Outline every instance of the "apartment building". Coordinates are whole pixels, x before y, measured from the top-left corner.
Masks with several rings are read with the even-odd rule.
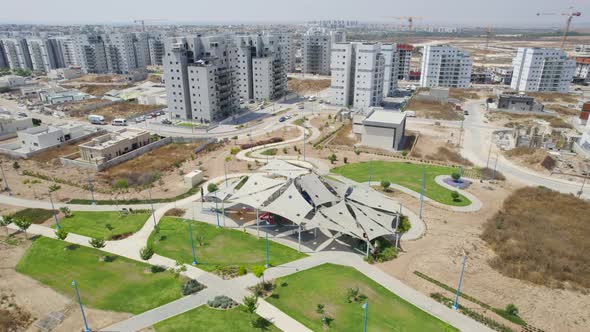
[[[222,34],[213,36],[179,37],[168,38],[165,45],[164,74],[169,109],[176,118],[197,120],[205,123],[222,120],[239,110],[240,100],[273,100],[287,93],[287,70],[288,62],[285,41],[276,35],[238,35]]]
[[[590,54],[590,45],[584,44],[576,44],[575,46],[574,44],[573,50],[575,53],[579,53]]]
[[[395,96],[399,74],[399,49],[396,44],[383,44],[381,47],[381,51],[384,57],[385,64],[384,68],[383,97],[391,97]]]
[[[31,59],[28,48],[26,39],[18,38],[6,38],[0,40],[4,54],[5,61],[9,68],[14,69],[32,69]]]
[[[2,41],[0,39],[0,68],[9,68],[9,65],[6,58],[4,49]]]
[[[511,83],[511,88],[518,91],[527,92],[533,92],[542,91],[567,93],[576,69],[576,60],[568,59],[567,55],[563,50],[544,48],[519,48],[516,55],[513,60],[513,75]]]
[[[72,37],[64,36],[62,37],[54,37],[49,39],[53,46],[55,53],[56,68],[66,68],[80,65],[76,57],[76,52],[74,39]]]
[[[58,68],[56,58],[56,51],[53,43],[48,39],[34,38],[32,39],[27,39],[27,43],[28,49],[31,59],[32,70],[36,73],[42,74],[46,73],[52,69]]]
[[[347,107],[352,106],[356,108],[364,108],[381,105],[383,99],[385,74],[386,56],[382,50],[382,45],[378,43],[336,43],[332,45],[331,72],[331,103]]]
[[[310,28],[302,37],[302,73],[305,74],[330,75],[331,48],[333,43],[342,43],[346,42],[346,35],[344,31],[328,31],[322,28]]]
[[[574,77],[577,81],[582,82],[589,82],[590,80],[590,57],[577,57],[576,60],[576,67]]]
[[[398,73],[398,80],[409,80],[409,76],[411,65],[411,59],[413,50],[413,46],[408,44],[397,44],[398,54],[397,53],[399,66]]]
[[[424,51],[422,59],[420,85],[427,88],[437,87],[460,88],[468,88],[470,84],[472,69],[472,61],[468,52],[449,45],[430,45],[424,47]]]
[[[107,67],[107,72],[118,74],[129,74],[134,69],[138,68],[138,59],[136,55],[135,46],[136,39],[134,35],[129,33],[111,33],[103,36],[104,47],[105,51]]]
[[[96,137],[89,141],[79,145],[80,155],[81,159],[85,161],[97,164],[101,164],[119,156],[120,156],[149,144],[150,135],[149,131],[132,128],[124,128],[117,131]]]
[[[101,74],[108,73],[107,59],[105,51],[105,47],[102,36],[94,34],[85,34],[83,35],[77,35],[73,37],[74,42],[75,56],[77,62],[83,72],[86,73]]]
[[[284,59],[287,72],[295,72],[296,68],[295,59],[296,50],[293,33],[282,32],[277,34],[279,42],[282,46],[282,51],[283,53],[282,58]]]
[[[157,32],[155,33],[149,33],[148,38],[148,46],[150,62],[150,65],[161,66],[163,65],[163,59],[165,52],[165,44],[166,34]]]

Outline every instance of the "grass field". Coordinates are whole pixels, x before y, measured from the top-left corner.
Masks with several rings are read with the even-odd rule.
[[[249,269],[255,265],[265,265],[265,240],[256,237],[238,230],[220,228],[206,223],[192,221],[192,228],[198,267],[207,271],[212,271],[219,267],[242,265]],[[163,217],[158,224],[160,230],[158,234],[151,233],[148,243],[152,244],[156,253],[186,263],[192,263],[191,245],[187,223],[178,218],[170,217]],[[270,260],[272,265],[279,265],[307,256],[288,247],[269,241]],[[198,237],[203,236],[203,246],[199,246]]]
[[[419,193],[421,191],[422,171],[423,165],[400,162],[394,162],[374,161],[372,164],[372,181],[376,181],[387,180],[391,182],[405,187]],[[444,204],[458,206],[466,206],[472,203],[469,199],[461,195],[458,201],[453,201],[450,190],[438,185],[435,181],[436,176],[443,175],[449,175],[458,170],[448,167],[429,165],[425,165],[426,175],[425,180],[425,196]],[[370,166],[370,162],[364,162],[345,165],[332,169],[331,171],[358,182],[365,182],[369,180]]]
[[[40,224],[53,217],[52,211],[50,210],[35,208],[27,208],[17,212],[12,215],[14,218],[27,220],[34,224]]]
[[[85,304],[95,308],[137,314],[175,300],[181,297],[180,288],[183,282],[182,278],[175,278],[171,272],[162,272],[154,274],[143,272],[149,265],[117,256],[111,262],[100,262],[99,258],[107,254],[95,249],[84,247],[79,247],[65,251],[66,242],[47,238],[38,238],[33,243],[16,267],[16,271],[29,276],[67,296],[74,298],[75,294],[71,282],[74,278],[77,282],[82,299]]]
[[[140,213],[136,214],[122,215],[118,212],[103,212],[73,211],[71,217],[60,219],[60,225],[65,231],[91,237],[108,239],[122,235],[137,232],[144,224],[151,214],[145,213]],[[111,225],[113,229],[110,231],[106,228],[107,223]]]
[[[175,331],[198,332],[203,331],[205,326],[207,332],[250,332],[261,331],[261,329],[256,329],[250,326],[250,315],[246,312],[244,307],[240,306],[229,310],[222,310],[212,309],[204,305],[177,316],[167,319],[153,326],[157,332],[171,332]],[[273,324],[266,331],[279,331]]]
[[[319,331],[323,329],[320,315],[315,310],[318,304],[324,304],[327,317],[334,320],[330,323],[329,331],[361,331],[363,327],[364,311],[359,302],[349,303],[346,299],[347,289],[359,287],[360,293],[367,296],[369,308],[368,331],[457,331],[456,329],[408,303],[353,268],[329,264],[325,264],[320,266],[277,279],[277,287],[267,301],[314,331]]]
[[[274,148],[270,148],[270,149],[265,150],[259,154],[264,155],[273,156],[277,154],[278,149]]]

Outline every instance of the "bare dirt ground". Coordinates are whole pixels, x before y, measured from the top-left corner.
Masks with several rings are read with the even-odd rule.
[[[83,326],[82,317],[77,304],[70,298],[56,292],[33,279],[15,272],[15,266],[31,243],[21,235],[16,235],[12,237],[19,244],[11,245],[5,243],[5,230],[2,228],[0,238],[0,294],[15,295],[10,301],[31,315],[32,319],[27,327],[23,328],[22,331],[39,331],[33,324],[37,320],[54,311],[64,311],[66,316],[63,322],[52,331],[61,332],[80,331]],[[96,330],[127,318],[130,314],[105,311],[85,307],[85,312],[91,329]]]
[[[97,83],[107,83],[124,81],[125,80],[125,76],[121,75],[106,75],[92,74],[88,74],[78,78],[72,79],[67,82],[74,82]]]
[[[590,297],[579,292],[567,290],[552,289],[504,276],[489,266],[489,261],[496,256],[480,237],[483,230],[483,224],[500,209],[503,201],[514,189],[508,184],[493,185],[494,190],[485,189],[489,184],[475,183],[468,191],[474,194],[484,202],[483,210],[473,213],[455,213],[426,204],[424,211],[428,231],[422,239],[403,243],[404,253],[396,260],[378,265],[381,269],[399,278],[405,283],[427,295],[433,292],[439,292],[452,297],[439,287],[413,274],[414,271],[419,271],[448,285],[456,287],[460,271],[460,262],[463,251],[467,251],[468,257],[462,291],[494,307],[503,308],[509,303],[515,303],[520,310],[520,315],[529,323],[546,331],[587,331],[590,327],[590,321],[587,316],[590,305]],[[419,211],[419,201],[402,193],[395,193],[397,197],[412,210]]]
[[[407,110],[416,112],[416,117],[432,119],[447,120],[463,120],[463,115],[461,111],[457,111],[453,105],[448,103],[432,101],[421,101],[414,98],[408,104],[406,108]]]
[[[303,79],[289,78],[288,82],[288,86],[289,90],[301,95],[302,94],[316,93],[329,87],[331,83],[331,79]]]
[[[502,112],[489,112],[485,114],[485,116],[488,122],[498,125],[511,128],[517,125],[531,125],[535,123],[535,120],[542,120],[547,122],[554,128],[572,128],[572,126],[561,118],[562,117],[554,116],[519,114],[514,114]]]
[[[413,123],[409,128],[420,133],[414,148],[410,155],[411,157],[420,158],[457,164],[463,163],[466,166],[471,166],[472,164],[469,160],[462,158],[459,152],[458,144],[460,137],[460,129],[448,127],[425,124],[421,124]]]
[[[80,85],[77,89],[88,94],[96,96],[102,96],[107,92],[113,90],[117,90],[124,89],[130,87],[130,85],[119,85],[115,84],[113,85]]]
[[[81,118],[86,118],[87,115],[92,114],[104,116],[106,121],[110,121],[116,118],[131,118],[156,110],[163,108],[157,105],[145,105],[129,102],[118,102],[113,104],[104,106],[92,110],[72,109],[71,107],[67,114],[72,117]]]

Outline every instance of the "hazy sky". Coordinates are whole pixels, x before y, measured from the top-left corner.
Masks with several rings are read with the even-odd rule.
[[[1,0],[0,9],[0,23],[48,23],[53,24],[132,23],[135,18],[166,20],[157,23],[192,23],[223,22],[227,23],[268,22],[276,23],[281,22],[291,23],[317,19],[356,19],[360,21],[387,21],[386,16],[423,16],[424,20],[416,22],[426,24],[433,23],[481,25],[562,26],[565,18],[561,16],[536,16],[536,12],[564,12],[571,6],[582,12],[582,17],[574,19],[574,26],[590,26],[590,0],[383,0],[205,0],[65,0]]]

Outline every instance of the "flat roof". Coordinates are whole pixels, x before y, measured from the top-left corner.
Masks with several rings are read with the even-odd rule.
[[[363,124],[366,125],[399,125],[405,120],[406,116],[404,112],[395,111],[375,110],[363,121]]]

